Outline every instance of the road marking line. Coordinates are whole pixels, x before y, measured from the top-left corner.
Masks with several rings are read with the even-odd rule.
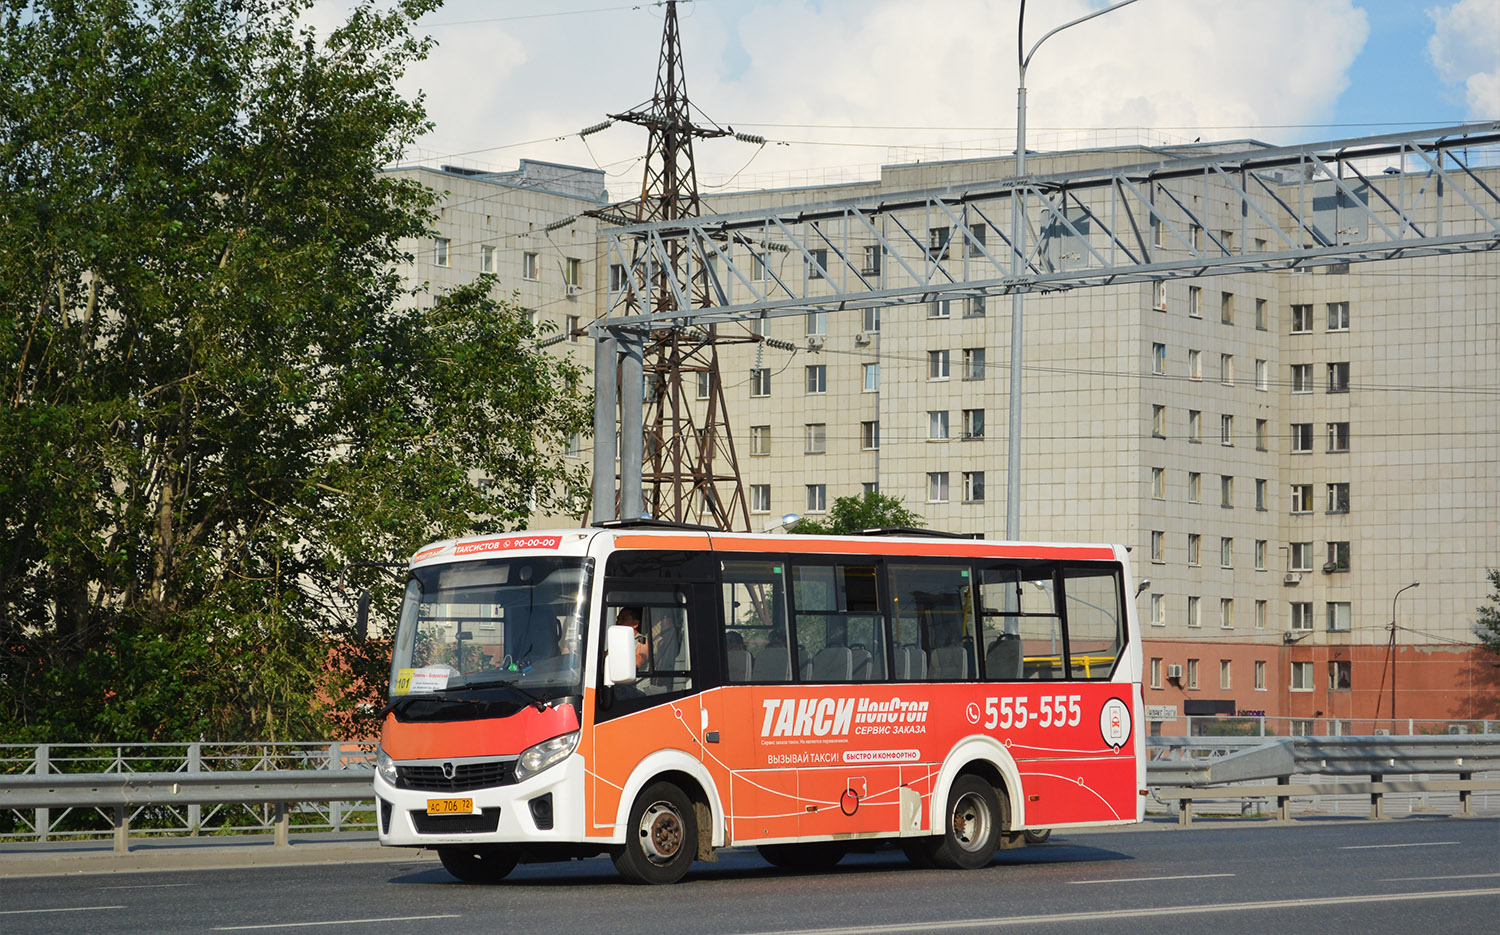
[[[1000,917],[815,929],[769,931],[749,935],[893,935],[897,933],[946,931],[1019,926],[1033,926],[1046,923],[1067,923],[1157,917],[1168,914],[1206,914],[1277,909],[1304,909],[1313,907],[1500,896],[1500,888],[1401,894],[1374,894],[1354,896],[1300,898],[1254,902],[1179,905],[1122,910],[1111,910],[1017,917]]]
[[[1389,844],[1373,845],[1341,846],[1337,849],[1351,850],[1356,849],[1380,849],[1437,846],[1457,845],[1463,843],[1458,841],[1440,841],[1438,842],[1424,842]]]
[[[1500,873],[1482,873],[1474,874],[1396,878],[1386,878],[1377,882],[1431,881],[1500,877]]]
[[[27,914],[73,912],[125,909],[125,905],[114,905],[110,906],[72,907],[12,910],[0,910],[0,915],[12,915]]]
[[[240,931],[342,925],[352,925],[402,921],[419,921],[462,918],[460,914],[446,914],[444,915],[429,915],[402,917],[370,918],[305,922],[293,922],[214,927],[213,931]]]
[[[1232,873],[1216,873],[1212,874],[1178,875],[1128,878],[1120,878],[1104,880],[1081,880],[1065,881],[1071,885],[1101,884],[1158,881],[1200,879],[1230,877],[1236,876]]]
[[[201,884],[193,883],[172,883],[168,884],[158,884],[100,887],[101,890],[126,890],[156,888],[166,888],[196,886]]]

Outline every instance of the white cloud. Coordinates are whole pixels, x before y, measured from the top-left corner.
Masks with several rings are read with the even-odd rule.
[[[1500,0],[1461,0],[1449,7],[1429,10],[1436,29],[1427,44],[1428,54],[1444,82],[1463,87],[1468,118],[1493,119],[1500,117]]]

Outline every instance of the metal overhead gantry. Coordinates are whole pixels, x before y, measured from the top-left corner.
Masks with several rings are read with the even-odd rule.
[[[808,313],[915,304],[946,298],[992,296],[1492,250],[1500,246],[1500,194],[1478,169],[1500,167],[1500,121],[1294,147],[1248,147],[1242,151],[1045,175],[1028,175],[900,193],[622,226],[605,231],[609,262],[626,267],[621,290],[609,293],[610,314],[594,328],[595,337],[617,341],[659,327],[691,328]],[[675,310],[654,314],[646,283],[675,295]],[[693,307],[693,287],[709,283],[713,307]],[[1010,199],[1022,198],[1024,236],[1016,237]],[[614,422],[613,404],[601,393],[600,425]],[[595,469],[613,475],[613,451],[595,447],[610,462]],[[614,367],[595,377],[614,386]]]

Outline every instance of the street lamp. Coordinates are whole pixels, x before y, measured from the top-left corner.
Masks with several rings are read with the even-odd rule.
[[[1017,98],[1016,186],[1012,194],[1012,253],[1011,272],[1013,283],[1010,362],[1009,434],[1007,480],[1006,538],[1013,541],[1019,538],[1019,513],[1020,497],[1022,357],[1024,295],[1018,286],[1024,268],[1025,235],[1023,225],[1025,218],[1023,190],[1021,184],[1026,172],[1025,116],[1026,112],[1026,72],[1032,57],[1043,42],[1058,32],[1137,1],[1124,0],[1065,23],[1046,33],[1023,55],[1025,0],[1021,0],[1018,21],[1018,56],[1019,76]]]
[[[1389,653],[1391,661],[1391,714],[1393,722],[1396,717],[1396,638],[1397,634],[1396,613],[1397,600],[1404,591],[1420,586],[1419,579],[1401,588],[1393,595],[1391,620],[1389,625],[1390,635]]]

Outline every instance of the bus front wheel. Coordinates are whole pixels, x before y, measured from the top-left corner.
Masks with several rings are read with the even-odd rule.
[[[957,778],[950,789],[943,831],[931,853],[932,860],[937,866],[950,869],[975,869],[988,864],[998,848],[1002,832],[1003,809],[995,789],[988,781],[976,775],[966,774]]]
[[[468,883],[489,883],[501,881],[517,866],[519,855],[513,848],[489,845],[447,846],[437,848],[439,858],[445,870],[460,881]]]
[[[696,855],[698,836],[694,807],[688,797],[676,784],[660,781],[647,786],[636,799],[630,811],[624,845],[612,851],[612,858],[617,871],[629,882],[644,884],[665,884],[677,882],[685,875]]]
[[[1044,843],[1050,838],[1051,833],[1051,829],[1033,829],[1024,831],[1024,836],[1026,843],[1036,845]]]

